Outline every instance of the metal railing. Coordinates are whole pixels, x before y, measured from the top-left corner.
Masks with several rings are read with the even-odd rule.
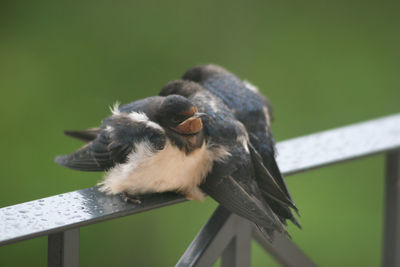
[[[48,235],[48,266],[79,266],[79,231],[80,227],[185,201],[183,197],[174,193],[154,194],[143,197],[141,204],[125,203],[120,196],[106,196],[93,187],[6,207],[0,209],[0,246],[6,245],[28,239]],[[386,152],[386,177],[385,222],[383,252],[383,266],[400,266],[400,228],[400,114],[399,114],[288,140],[277,144],[278,156],[277,160],[281,170],[286,176],[335,163]],[[177,264],[177,266],[211,266],[220,256],[222,267],[249,266],[250,260],[250,243],[252,237],[280,263],[284,266],[316,266],[292,241],[281,235],[276,235],[272,242],[266,240],[252,223],[226,210],[220,206],[197,235]]]

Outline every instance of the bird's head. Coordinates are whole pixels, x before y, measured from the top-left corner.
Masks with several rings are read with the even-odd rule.
[[[197,112],[199,111],[197,109],[187,98],[177,95],[170,95],[165,98],[160,107],[157,113],[156,118],[157,122],[162,126],[175,132],[182,135],[193,135],[198,133],[202,130],[203,126],[201,118],[207,114]]]

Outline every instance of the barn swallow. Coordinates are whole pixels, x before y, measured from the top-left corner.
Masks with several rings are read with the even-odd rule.
[[[272,117],[272,107],[270,103],[264,96],[260,94],[257,88],[248,82],[243,81],[233,74],[219,66],[210,64],[204,65],[196,66],[185,72],[182,78],[184,80],[189,80],[198,83],[205,89],[223,101],[232,111],[236,119],[243,123],[249,135],[250,145],[253,156],[253,160],[256,162],[261,160],[263,166],[256,168],[256,171],[263,172],[267,171],[270,175],[257,175],[257,182],[267,203],[271,206],[272,210],[276,213],[282,222],[286,224],[286,219],[290,220],[300,228],[300,224],[288,206],[270,195],[268,192],[271,187],[271,181],[269,177],[273,177],[273,182],[279,186],[279,191],[283,192],[288,200],[293,204],[293,208],[298,214],[298,210],[295,205],[282,176],[275,159],[275,144],[270,125]],[[174,91],[167,87],[162,90],[160,95],[179,94],[187,97],[192,94],[188,88],[177,90],[176,85]]]
[[[122,193],[132,196],[156,192],[175,191],[184,195],[188,199],[203,200],[204,194],[198,187],[211,169],[214,161],[218,161],[227,156],[228,152],[221,150],[221,146],[207,148],[206,139],[203,129],[202,119],[206,114],[199,112],[195,106],[186,98],[178,95],[173,95],[165,97],[152,97],[121,106],[116,105],[112,110],[112,115],[104,119],[100,127],[82,131],[65,131],[67,135],[86,141],[86,145],[72,154],[56,157],[54,162],[69,168],[82,171],[107,171],[104,179],[100,184],[100,190],[110,194]]]
[[[244,124],[237,119],[234,113],[221,99],[202,87],[199,83],[186,80],[178,80],[169,83],[161,90],[160,95],[165,96],[179,94],[189,99],[200,111],[209,115],[203,119],[204,131],[208,147],[223,146],[225,150],[229,152],[230,156],[228,160],[219,161],[214,163],[212,170],[205,180],[200,186],[202,190],[213,198],[223,206],[229,210],[255,223],[268,235],[275,231],[287,233],[282,221],[269,204],[271,200],[288,209],[292,208],[296,209],[295,205],[272,176],[264,165],[261,157],[251,143]]]

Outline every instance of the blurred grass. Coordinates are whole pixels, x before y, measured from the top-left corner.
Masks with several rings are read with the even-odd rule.
[[[1,1],[0,6],[0,25],[1,159],[2,181],[0,200],[1,207],[94,185],[101,178],[101,174],[74,172],[54,165],[53,156],[75,150],[81,143],[62,136],[62,129],[79,129],[97,125],[109,112],[107,107],[119,99],[122,103],[157,94],[163,84],[179,77],[187,68],[200,63],[217,63],[259,86],[274,104],[276,118],[273,128],[276,138],[280,140],[394,113],[399,111],[399,49],[400,45],[398,1],[229,1],[206,1],[197,2],[183,1],[77,1]],[[382,221],[383,157],[377,156],[290,177],[288,183],[302,215],[303,231],[288,227],[294,239],[320,266],[379,266]],[[174,264],[217,205],[210,198],[204,203],[191,202],[81,228],[81,266],[170,266]],[[0,248],[0,266],[44,266],[46,261],[46,238],[40,238]],[[253,266],[277,265],[254,243],[252,254]]]

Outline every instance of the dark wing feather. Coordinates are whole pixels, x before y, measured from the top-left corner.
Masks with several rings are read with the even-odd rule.
[[[89,142],[94,140],[97,136],[100,131],[100,128],[89,128],[91,129],[81,130],[65,130],[64,133],[67,136],[75,138],[85,142]]]
[[[109,169],[117,163],[122,163],[133,148],[133,144],[118,143],[113,140],[103,131],[96,139],[80,149],[70,154],[56,157],[55,162],[60,165],[71,169],[83,171],[104,171]]]
[[[291,211],[289,207],[293,208],[298,214],[298,210],[296,206],[286,193],[282,191],[282,186],[278,184],[274,178],[265,167],[261,157],[251,144],[249,144],[249,149],[251,152],[253,160],[256,175],[256,179],[263,196],[274,212],[280,217],[282,222],[285,223],[285,219],[289,219],[297,226],[301,229],[301,225]]]
[[[165,136],[161,129],[152,128],[147,126],[145,122],[138,122],[130,120],[126,115],[120,115],[115,117],[110,117],[104,120],[102,127],[95,139],[77,151],[68,155],[59,156],[54,159],[56,163],[65,167],[82,171],[104,171],[110,169],[118,163],[122,163],[126,162],[128,156],[135,148],[138,143],[146,142],[155,150],[159,150],[163,148],[165,143]]]
[[[293,202],[287,196],[282,190],[280,186],[271,175],[264,165],[263,160],[259,154],[252,145],[248,143],[249,150],[251,154],[252,160],[255,170],[255,175],[259,186],[263,193],[277,201],[286,206],[292,207],[293,209],[297,210],[297,209]]]
[[[216,162],[212,171],[201,186],[201,189],[227,209],[255,223],[260,227],[281,232],[287,233],[282,223],[262,197],[256,182],[254,179],[250,162],[245,151],[237,148],[230,152],[232,156],[225,162]]]
[[[71,169],[86,171],[102,171],[104,170],[100,164],[97,161],[93,155],[90,146],[92,144],[88,144],[75,152],[67,155],[58,156],[55,158],[55,162],[60,165]]]

